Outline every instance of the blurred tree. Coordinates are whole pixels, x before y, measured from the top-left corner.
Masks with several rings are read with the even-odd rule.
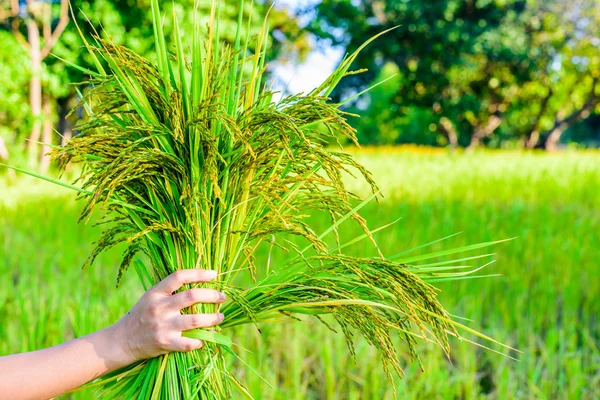
[[[343,81],[337,96],[345,95],[350,91],[367,86],[377,72],[387,61],[399,65],[400,77],[394,100],[398,107],[397,118],[407,114],[411,108],[429,109],[436,118],[434,133],[444,133],[448,142],[476,145],[479,141],[493,132],[498,126],[515,82],[528,74],[530,64],[518,62],[526,59],[526,45],[515,39],[521,33],[512,29],[524,9],[524,1],[491,1],[433,0],[425,2],[396,0],[383,2],[378,0],[324,0],[319,6],[311,29],[318,37],[330,39],[333,44],[356,48],[368,38],[386,29],[397,26],[394,30],[381,37],[376,44],[367,48],[357,59],[357,67],[370,69],[367,73],[350,76]],[[468,128],[470,132],[464,137],[458,136]],[[514,49],[506,49],[509,44]]]
[[[549,0],[441,0],[419,1],[393,0],[323,0],[319,5],[309,28],[318,37],[349,49],[356,48],[367,39],[386,29],[396,27],[362,52],[356,63],[358,68],[368,68],[368,72],[347,77],[333,96],[339,98],[363,89],[373,81],[378,71],[391,62],[399,67],[399,77],[387,111],[375,110],[369,111],[379,119],[396,119],[392,126],[401,127],[407,116],[417,116],[430,135],[442,135],[445,143],[475,147],[499,131],[503,139],[527,136],[525,142],[550,147],[568,125],[588,115],[597,103],[593,85],[598,55],[598,14],[600,3],[595,0]],[[385,133],[382,137],[397,137],[396,142],[402,142],[402,135]],[[367,100],[354,106],[360,108],[377,102]],[[425,140],[429,143],[440,143],[440,140]],[[554,123],[548,123],[551,115]]]
[[[12,103],[17,107],[30,112],[30,118],[25,117],[28,123],[19,125],[8,124],[0,110],[0,132],[4,131],[5,142],[18,143],[17,136],[23,138],[23,126],[30,126],[31,130],[27,135],[31,140],[27,146],[32,157],[37,157],[38,126],[43,119],[34,116],[44,114],[42,142],[53,143],[52,127],[55,122],[59,132],[66,140],[70,137],[74,118],[67,118],[67,114],[77,102],[76,87],[71,84],[85,81],[86,77],[78,70],[67,66],[61,59],[89,68],[93,64],[86,51],[82,51],[83,43],[74,23],[67,23],[73,16],[85,35],[89,37],[97,33],[105,37],[109,35],[116,43],[124,45],[152,59],[154,50],[149,0],[99,0],[93,1],[71,0],[72,13],[64,20],[66,0],[27,1],[21,0],[0,0],[0,35],[10,31],[28,50],[30,67],[24,68],[24,63],[16,64],[9,61],[14,55],[23,56],[23,50],[13,45],[0,47],[0,70],[6,70],[7,76],[27,76],[31,83],[29,93],[36,100],[29,105],[21,103]],[[283,52],[294,51],[301,55],[307,52],[305,32],[300,29],[296,19],[289,16],[286,10],[274,8],[268,13],[272,39],[269,57],[274,58]],[[173,28],[170,16],[174,12],[179,18],[184,46],[191,41],[191,36],[187,35],[195,17],[208,21],[211,2],[199,2],[196,9],[194,0],[173,1],[164,0],[160,6],[166,16],[164,20],[164,30],[169,40]],[[257,34],[270,7],[270,3],[256,3],[246,1],[244,7],[244,24],[249,27],[249,35]],[[239,2],[223,2],[221,10],[221,30],[226,41],[233,43],[239,8]],[[1,90],[11,91],[11,99],[22,101],[22,88],[8,83]],[[35,32],[38,32],[38,46],[30,46],[29,33],[35,42]],[[39,54],[30,49],[40,49]],[[5,42],[15,44],[15,40]],[[46,58],[51,49],[52,55]],[[7,134],[10,129],[12,138]]]
[[[17,0],[3,0],[0,8],[3,19],[8,19],[12,32],[20,45],[28,52],[30,61],[29,97],[29,103],[32,120],[32,127],[28,139],[28,152],[31,163],[38,159],[38,142],[50,143],[52,138],[51,107],[49,100],[49,96],[42,93],[42,61],[47,57],[68,23],[68,0],[59,0],[60,11],[56,17],[53,12],[53,1],[42,1],[26,0],[25,2]],[[43,168],[47,168],[48,158],[43,156],[40,160]],[[49,150],[46,146],[42,147],[42,155]]]
[[[28,98],[27,98],[29,78],[27,73],[23,73],[29,69],[28,55],[19,46],[11,32],[0,30],[0,42],[2,45],[0,48],[0,158],[5,160],[9,158],[9,153],[12,157],[16,156],[12,150],[15,145],[16,138],[15,133],[21,130],[29,132],[30,128],[29,119],[30,111]],[[4,51],[1,49],[15,49],[15,51]],[[15,66],[21,66],[21,68],[15,68]]]
[[[600,21],[600,3],[594,0],[558,0],[541,3],[534,17],[540,26],[539,30],[533,37],[533,45],[540,53],[538,65],[531,81],[524,85],[515,100],[513,124],[521,128],[521,133],[525,146],[531,148],[537,147],[551,150],[555,148],[562,135],[569,127],[587,117],[596,109],[600,111]]]
[[[396,91],[400,81],[399,69],[396,64],[388,62],[381,70],[375,80],[382,83],[373,88],[350,108],[348,112],[360,114],[360,118],[352,119],[351,122],[357,130],[357,135],[360,143],[371,144],[392,144],[415,143],[426,145],[439,146],[444,139],[430,133],[437,130],[436,117],[429,109],[421,107],[406,107],[403,113],[398,112],[398,105],[395,101]],[[450,132],[449,136],[456,140],[456,136]]]

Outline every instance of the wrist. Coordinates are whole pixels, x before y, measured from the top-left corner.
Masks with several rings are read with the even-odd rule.
[[[91,335],[96,335],[93,341],[96,342],[99,355],[101,357],[105,360],[105,365],[107,369],[106,373],[107,373],[134,363],[137,359],[130,349],[127,343],[127,334],[123,330],[121,326],[118,323],[109,327],[97,332]]]

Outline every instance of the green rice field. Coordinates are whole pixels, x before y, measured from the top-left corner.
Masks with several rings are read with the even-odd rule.
[[[351,358],[342,335],[335,335],[317,320],[293,321],[263,327],[262,334],[249,325],[232,333],[238,354],[272,386],[273,390],[249,368],[236,362],[237,375],[257,399],[393,399],[396,390],[398,399],[600,399],[600,153],[567,151],[560,153],[478,152],[473,154],[453,154],[424,148],[376,148],[357,151],[356,156],[371,171],[384,193],[381,202],[367,205],[362,211],[372,229],[400,219],[374,236],[384,254],[389,255],[459,232],[456,236],[415,251],[435,251],[464,245],[509,238],[515,239],[469,254],[496,254],[472,261],[472,265],[484,265],[496,259],[477,274],[495,276],[451,282],[437,282],[442,302],[454,316],[469,319],[461,322],[521,351],[510,351],[492,345],[500,354],[465,341],[453,340],[450,359],[433,343],[420,344],[423,371],[406,353],[404,378],[388,382],[375,350],[358,341],[355,361]],[[7,174],[0,179],[0,355],[43,348],[97,330],[117,321],[138,299],[142,290],[134,271],[127,272],[120,288],[115,288],[120,255],[119,248],[100,256],[91,268],[80,269],[100,231],[92,222],[77,223],[81,204],[76,202],[74,193],[29,178]],[[365,240],[348,248],[353,255],[375,255]],[[360,228],[347,221],[342,227],[342,236],[347,239],[360,234]],[[316,214],[313,219],[316,232],[326,230],[328,219]],[[94,399],[94,391],[87,389],[62,398]],[[348,177],[348,185],[365,196],[367,186]],[[267,247],[260,254],[256,264],[265,263],[269,252]],[[272,264],[285,255],[280,252],[273,253]],[[490,344],[470,336],[470,340],[486,346]]]

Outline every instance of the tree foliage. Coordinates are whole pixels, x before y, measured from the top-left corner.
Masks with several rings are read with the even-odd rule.
[[[367,87],[388,62],[398,67],[398,75],[394,87],[384,94],[381,90],[371,92],[368,99],[354,106],[369,109],[369,103],[378,107],[366,111],[376,117],[377,130],[382,131],[372,143],[391,140],[396,143],[413,140],[416,131],[431,137],[422,143],[451,143],[474,147],[483,142],[499,146],[509,141],[519,141],[531,147],[546,145],[553,132],[563,131],[576,122],[592,113],[597,106],[600,90],[595,85],[599,75],[600,27],[600,4],[592,0],[579,1],[495,0],[434,0],[425,2],[364,0],[325,0],[320,4],[309,28],[316,36],[351,50],[366,38],[385,29],[397,27],[379,39],[379,44],[362,53],[356,64],[356,68],[367,68],[368,72],[352,76],[338,89],[337,96]],[[387,110],[382,112],[382,99],[387,102]]]
[[[51,46],[51,54],[39,63],[39,73],[32,73],[33,62],[28,41],[28,23],[37,24],[41,49],[49,43],[45,35],[46,27],[57,29],[60,19],[61,1],[14,1],[2,0],[0,4],[0,35],[3,45],[0,49],[0,93],[3,97],[0,103],[0,151],[5,145],[12,159],[19,156],[28,146],[33,159],[38,158],[37,143],[41,136],[31,131],[35,121],[47,123],[44,129],[50,135],[42,135],[42,142],[54,142],[61,138],[52,134],[52,127],[68,139],[72,134],[74,118],[67,118],[68,113],[78,100],[78,91],[84,91],[85,87],[74,83],[85,81],[86,77],[81,70],[67,66],[63,59],[87,69],[94,67],[88,53],[82,50],[84,45],[78,30],[88,39],[97,34],[130,48],[137,53],[152,59],[155,53],[150,0],[100,0],[96,1],[72,0],[67,24]],[[264,18],[268,13],[271,24],[272,44],[267,58],[273,59],[282,52],[299,50],[306,53],[306,42],[296,20],[284,10],[266,3],[247,1],[243,11],[245,19],[251,16],[250,23],[245,23],[241,30],[244,35],[248,32],[251,37],[257,35]],[[177,15],[182,32],[189,31],[196,17],[201,25],[208,23],[211,2],[199,2],[197,9],[193,0],[175,1],[160,0],[164,15]],[[221,9],[220,28],[224,42],[234,43],[239,4],[225,3]],[[40,103],[32,113],[30,84],[38,74],[40,81]],[[173,18],[164,18],[164,32],[170,39],[173,29]],[[191,46],[191,37],[183,35],[182,42],[186,47]],[[167,41],[170,50],[174,50],[174,42]],[[42,99],[47,114],[42,114]]]
[[[30,115],[27,96],[28,81],[27,74],[27,67],[28,63],[26,54],[22,51],[9,52],[0,50],[0,159],[8,158],[12,152],[10,151],[15,144],[16,137],[15,132],[21,129],[27,131],[29,127]],[[18,45],[11,33],[4,31],[0,31],[0,42],[7,47],[18,49]],[[22,65],[26,66],[25,68],[17,69],[14,65]]]

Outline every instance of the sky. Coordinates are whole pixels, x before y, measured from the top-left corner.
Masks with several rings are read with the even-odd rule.
[[[275,90],[282,91],[287,88],[287,92],[293,94],[301,92],[308,92],[323,82],[337,66],[342,58],[344,50],[339,48],[335,48],[321,44],[318,46],[313,42],[313,49],[304,63],[298,64],[290,62],[283,64],[276,62],[271,62],[271,67],[274,72],[275,80],[273,86]],[[303,9],[318,4],[319,0],[276,0],[275,7],[285,7],[291,10]]]
[[[301,92],[308,92],[323,82],[333,71],[343,56],[343,49],[328,47],[323,49],[313,50],[309,55],[304,63],[298,65],[289,62],[284,64],[275,62],[271,63],[275,77],[275,81],[273,88],[280,91],[286,88],[289,93],[294,94]]]

